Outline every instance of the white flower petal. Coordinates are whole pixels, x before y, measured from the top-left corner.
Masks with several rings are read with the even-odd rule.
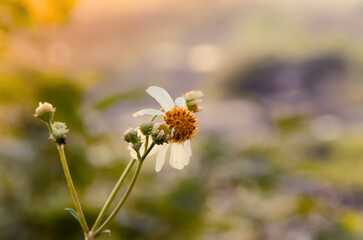
[[[150,86],[146,91],[149,95],[153,97],[161,106],[165,111],[168,111],[174,108],[174,106],[175,106],[173,101],[169,94],[162,88],[154,86]]]
[[[169,163],[172,166],[170,167],[177,168],[176,161],[175,162],[176,152],[176,144],[171,144],[171,151]]]
[[[190,156],[186,155],[185,154],[184,166],[187,166],[189,164],[190,160]]]
[[[129,144],[128,147],[129,152],[130,150],[130,154],[133,159],[137,159],[137,155],[136,151],[132,148],[132,144]]]
[[[161,170],[163,166],[165,161],[166,155],[167,149],[168,151],[169,144],[166,144],[162,146],[161,147],[157,155],[155,169],[156,172],[160,172],[160,170]]]
[[[203,102],[203,100],[201,99],[197,99],[190,101],[190,103],[195,103],[199,104]]]
[[[191,141],[189,140],[186,141],[187,147],[187,152],[189,156],[192,156]]]
[[[177,99],[176,97],[175,104],[176,105],[180,107],[186,107],[186,101],[184,97],[178,97]]]
[[[171,148],[171,152],[170,165],[174,168],[178,169],[179,170],[183,169],[185,164],[185,156],[186,156],[183,145],[181,144],[172,144]]]
[[[204,96],[203,92],[199,90],[194,90],[194,97],[196,98],[200,98]]]
[[[190,160],[190,158],[192,155],[190,140],[188,140],[184,142],[185,159],[185,166],[189,164]]]
[[[138,117],[146,114],[149,115],[160,115],[164,114],[163,112],[155,109],[143,109],[139,111],[134,113],[133,116],[134,117]]]
[[[161,149],[162,151],[163,146],[161,145],[155,145],[151,151],[149,152],[148,157],[153,155],[160,151]]]
[[[178,158],[177,159],[178,168],[179,170],[183,169],[186,164],[187,159],[187,155],[184,149],[184,148],[183,144],[178,144],[177,153]]]

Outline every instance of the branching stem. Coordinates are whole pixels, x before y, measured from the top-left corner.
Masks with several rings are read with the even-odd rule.
[[[91,232],[95,231],[101,224],[110,206],[120,189],[122,185],[128,174],[137,160],[135,159],[131,159],[119,179],[112,191],[106,202],[103,207],[98,216],[91,230]]]
[[[154,141],[150,146],[145,152],[141,158],[139,153],[138,155],[138,159],[139,158],[136,170],[128,188],[119,202],[116,207],[106,220],[104,222],[95,232],[91,231],[90,235],[90,238],[94,238],[98,236],[105,228],[108,223],[113,220],[113,219],[118,213],[121,209],[131,193],[140,174],[144,159],[145,159],[155,145]]]

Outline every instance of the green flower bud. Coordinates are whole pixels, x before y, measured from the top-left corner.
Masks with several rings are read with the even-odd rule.
[[[140,129],[143,135],[144,134],[146,136],[151,135],[152,133],[154,124],[151,122],[146,122],[148,123],[143,123],[140,125]]]
[[[136,130],[131,128],[130,128],[124,132],[124,140],[127,142],[131,143],[135,143],[140,141],[140,137],[139,139],[138,134]]]
[[[69,131],[67,128],[66,124],[62,122],[54,122],[52,125],[52,129],[53,131],[51,135],[51,139],[56,142],[60,144],[65,144],[66,142],[66,138]]]
[[[156,124],[153,129],[152,136],[153,140],[157,145],[161,145],[166,142],[173,137],[174,129],[170,130],[170,128],[165,124]]]
[[[141,147],[142,146],[141,142],[135,142],[137,143],[133,143],[132,146],[135,151],[138,151]]]
[[[56,109],[50,104],[46,102],[43,103],[39,102],[39,106],[36,108],[35,112],[34,117],[38,118],[46,122],[50,122],[53,120],[54,114]]]

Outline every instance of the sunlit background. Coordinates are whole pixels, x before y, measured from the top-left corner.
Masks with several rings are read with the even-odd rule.
[[[193,156],[190,165],[180,172],[166,164],[160,173],[154,173],[155,156],[147,159],[140,178],[129,200],[111,225],[112,236],[101,239],[169,240],[363,240],[363,1],[357,0],[197,0],[175,1],[160,0],[138,1],[116,0],[0,0],[0,240],[31,240],[83,239],[81,229],[76,221],[64,208],[73,207],[55,145],[49,141],[46,127],[32,115],[40,100],[50,102],[57,108],[56,120],[66,122],[70,129],[67,151],[69,165],[89,222],[93,223],[100,209],[129,159],[128,147],[121,139],[122,133],[130,126],[134,127],[149,118],[133,119],[132,113],[143,108],[157,108],[157,103],[144,92],[148,86],[157,85],[166,89],[175,98],[192,89],[204,91],[203,111],[199,115],[200,134],[192,141]]]

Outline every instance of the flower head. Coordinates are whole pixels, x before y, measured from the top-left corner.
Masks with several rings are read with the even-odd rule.
[[[190,158],[192,154],[190,144],[190,140],[197,135],[199,128],[195,123],[200,120],[193,115],[193,111],[188,108],[187,103],[187,98],[191,102],[197,103],[199,98],[203,95],[201,91],[194,91],[194,94],[191,93],[187,94],[189,98],[185,97],[177,97],[174,102],[168,93],[163,88],[152,86],[145,91],[151,96],[161,105],[162,110],[150,109],[143,109],[133,114],[134,117],[145,115],[155,115],[162,116],[164,122],[160,125],[156,125],[159,131],[156,136],[155,129],[153,134],[154,139],[163,140],[155,143],[162,145],[156,150],[158,151],[155,170],[159,173],[165,161],[167,151],[170,145],[171,151],[169,163],[172,167],[178,169],[182,169],[189,164]]]
[[[196,117],[194,117],[192,112],[186,108],[177,106],[176,105],[173,109],[165,113],[162,117],[164,121],[169,127],[170,128],[175,130],[175,131],[172,138],[171,138],[169,142],[172,143],[182,143],[186,141],[191,139],[197,135],[197,131],[199,131],[199,127],[195,124],[195,122],[200,120]]]
[[[138,150],[141,156],[144,154],[146,138],[145,135],[143,135],[140,129],[141,128],[135,128],[137,129],[133,129],[137,132],[137,135],[139,140],[134,143],[130,142],[129,141],[128,149],[130,152],[131,157],[135,159],[138,159],[137,152],[136,153],[135,148]],[[159,151],[159,147],[157,144],[150,152],[148,156],[149,156],[153,155]]]
[[[151,122],[145,122],[147,123],[142,123],[139,127],[143,135],[144,134],[146,136],[151,135],[153,130],[154,124]]]
[[[202,101],[203,94],[202,91],[199,91],[193,90],[189,92],[188,92],[184,95],[185,101],[186,99],[186,104],[189,110],[194,112],[198,112],[202,111],[202,109],[199,105]]]
[[[34,117],[38,118],[44,121],[49,123],[53,120],[54,114],[56,109],[49,103],[45,102],[43,103],[39,102],[39,106],[36,108],[35,112]]]
[[[124,132],[124,136],[123,137],[125,141],[131,143],[135,143],[141,140],[138,139],[140,139],[136,130],[131,128],[130,128]]]
[[[168,142],[173,136],[175,129],[173,129],[171,130],[166,124],[162,123],[163,124],[158,124],[154,126],[152,133],[152,137],[154,141],[157,145],[163,145],[163,144]]]
[[[69,131],[65,123],[61,122],[54,122],[52,125],[53,133],[52,131],[51,136],[50,138],[54,141],[60,144],[65,144],[66,142],[66,138]]]

